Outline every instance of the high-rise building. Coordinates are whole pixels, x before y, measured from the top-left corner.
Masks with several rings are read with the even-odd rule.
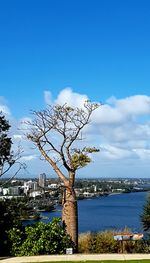
[[[45,188],[46,184],[46,175],[47,174],[43,173],[39,175],[39,186],[43,188]]]

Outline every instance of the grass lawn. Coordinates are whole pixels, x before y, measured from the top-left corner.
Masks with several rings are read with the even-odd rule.
[[[86,263],[84,262],[89,263],[126,263],[124,262],[131,263],[150,263],[150,259],[146,259],[148,260],[122,260],[124,261],[120,260],[102,260],[86,261],[87,260],[79,261],[62,261],[64,262],[60,261],[57,261],[57,263],[67,263],[65,262],[70,263]],[[47,262],[38,262],[39,263],[56,263],[56,261],[54,262],[51,261]],[[34,262],[34,263],[38,263],[36,262]]]

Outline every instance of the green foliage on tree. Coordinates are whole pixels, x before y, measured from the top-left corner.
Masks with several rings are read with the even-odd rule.
[[[1,112],[0,115],[0,176],[2,176],[5,172],[4,167],[6,163],[8,166],[8,167],[12,166],[12,165],[14,161],[12,157],[11,150],[12,142],[10,137],[8,137],[8,133],[10,126],[8,122],[2,114]]]
[[[66,248],[69,247],[73,247],[73,244],[70,237],[67,235],[65,231],[61,225],[61,220],[57,218],[54,218],[51,223],[45,224],[41,222],[40,222],[30,226],[26,226],[23,231],[23,229],[14,228],[9,231],[9,237],[11,241],[12,245],[11,251],[11,255],[16,256],[26,256],[41,255],[46,254],[44,255],[55,254],[61,254],[65,253]]]
[[[25,169],[26,168],[25,164],[20,163],[18,160],[20,159],[21,155],[21,150],[19,146],[18,149],[16,153],[15,154],[12,150],[12,140],[8,135],[10,127],[9,123],[6,119],[4,115],[0,111],[0,177],[7,173],[11,168],[13,166],[16,164],[16,170],[13,175],[11,179],[23,168]]]
[[[31,217],[35,219],[38,219],[39,217],[39,213],[37,212],[36,211],[33,206],[34,204],[32,205],[29,203],[27,198],[25,197],[20,197],[22,198],[17,198],[7,199],[3,201],[1,201],[5,206],[11,215],[12,215],[14,222],[17,221],[19,221],[23,219],[29,219]]]
[[[147,199],[146,203],[143,208],[143,214],[141,215],[141,219],[143,226],[144,231],[150,232],[150,194]]]

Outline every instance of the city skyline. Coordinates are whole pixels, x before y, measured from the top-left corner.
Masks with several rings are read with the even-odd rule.
[[[22,161],[26,163],[28,172],[25,176],[43,173],[54,175],[53,171],[48,164],[40,160],[40,156],[37,150],[33,149],[33,145],[24,138],[24,121],[32,118],[30,110],[42,110],[49,104],[62,104],[67,103],[72,106],[81,107],[86,99],[103,104],[92,116],[90,125],[85,131],[85,145],[92,145],[100,148],[100,152],[93,156],[93,162],[85,168],[79,171],[79,177],[149,177],[150,163],[150,123],[149,119],[150,113],[150,80],[149,76],[150,64],[150,37],[149,33],[150,21],[150,3],[146,0],[142,1],[136,0],[129,1],[109,0],[103,1],[93,0],[72,1],[66,0],[46,1],[34,0],[30,1],[9,0],[0,3],[0,82],[0,109],[11,123],[11,134],[14,149],[21,143],[23,150]]]

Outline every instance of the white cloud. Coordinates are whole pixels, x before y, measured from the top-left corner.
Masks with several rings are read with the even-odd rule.
[[[109,145],[105,144],[107,145],[102,145],[101,148],[101,152],[103,157],[110,159],[116,159],[116,160],[129,158],[134,156],[135,158],[135,153],[129,150],[113,146],[114,145]]]
[[[19,134],[14,134],[13,137],[15,140],[19,140],[17,139],[21,140],[23,137],[23,135]]]
[[[71,88],[66,88],[62,90],[59,94],[56,100],[55,99],[55,103],[62,105],[66,103],[71,106],[74,107],[83,107],[84,104],[88,99],[87,95],[85,95],[73,92]]]
[[[21,132],[27,133],[29,131],[30,127],[28,123],[32,122],[32,118],[28,117],[24,117],[18,121],[18,127],[17,125],[18,130],[23,131]]]
[[[150,114],[150,97],[149,97],[145,95],[134,95],[136,96],[131,96],[124,99],[123,99],[116,101],[116,107],[125,114],[133,115],[137,116],[138,115]]]
[[[140,149],[142,153],[145,147],[150,147],[149,141],[150,135],[150,124],[146,118],[143,124],[137,117],[150,115],[150,97],[143,95],[136,95],[121,99],[118,99],[114,97],[109,98],[104,105],[100,106],[97,110],[93,112],[91,119],[92,121],[90,125],[86,127],[85,131],[86,135],[90,138],[90,144],[94,144],[99,145],[102,150],[101,155],[106,159],[122,160],[126,158],[130,159],[141,158],[145,155],[145,151],[143,155],[138,153],[139,151],[135,152],[135,148]],[[84,103],[88,99],[87,95],[83,95],[78,93],[73,92],[70,88],[65,88],[67,89],[62,90],[55,101],[55,103],[62,104],[67,103],[72,106],[77,107],[82,107]]]
[[[44,96],[45,102],[47,105],[51,105],[53,103],[52,100],[52,95],[50,91],[44,91]]]
[[[9,108],[5,105],[0,105],[0,112],[1,112],[5,115],[10,115],[11,114]]]
[[[140,156],[138,157],[143,160],[147,160],[147,158],[150,162],[150,149],[143,149],[139,148],[141,149],[138,148],[137,149],[133,149],[133,151],[138,155],[136,156]]]
[[[7,102],[4,97],[0,96],[0,112],[1,112],[5,115],[9,115],[7,116],[11,115],[10,109],[8,108],[7,103]]]
[[[106,142],[113,143],[117,143],[123,145],[127,145],[127,147],[132,143],[130,142],[134,142],[134,144],[138,144],[142,142],[149,142],[150,134],[150,125],[148,124],[143,124],[131,122],[127,122],[126,120],[126,122],[118,124],[119,125],[97,125],[97,127],[98,129],[99,126],[99,130],[97,129],[97,132],[99,131],[99,133],[103,138]]]
[[[107,104],[105,104],[101,106],[94,112],[93,113],[93,118],[92,116],[93,123],[100,124],[114,124],[122,122],[125,118],[125,114],[124,116],[121,111],[120,111],[116,108],[114,108]]]
[[[97,111],[94,112],[93,116],[95,122],[101,124],[117,124],[129,121],[133,121],[137,116],[150,115],[150,97],[143,95],[136,95],[134,96],[133,96],[118,100],[114,97],[109,98],[104,105],[100,107]]]
[[[23,161],[30,161],[36,159],[38,157],[35,155],[25,155],[27,156],[22,156],[20,160]]]

